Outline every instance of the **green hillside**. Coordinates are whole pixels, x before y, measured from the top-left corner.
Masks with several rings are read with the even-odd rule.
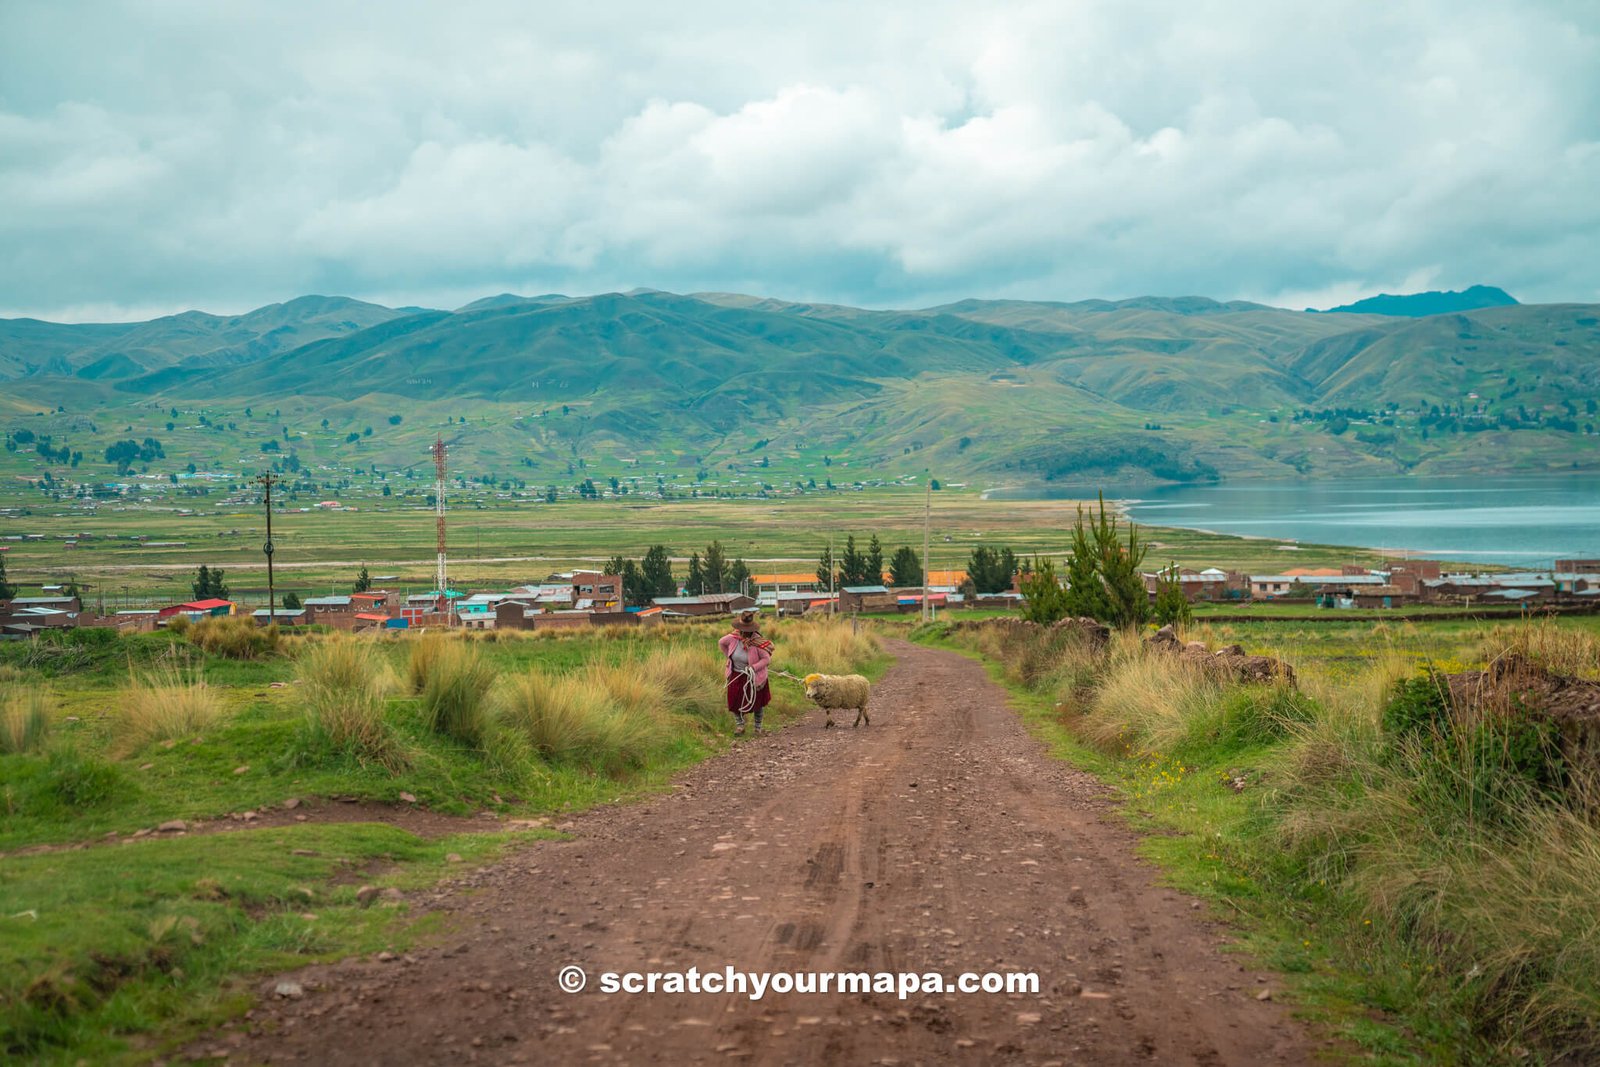
[[[646,290],[581,298],[500,294],[453,311],[387,308],[339,298],[307,297],[230,318],[192,312],[138,324],[73,325],[0,320],[0,422],[9,443],[0,463],[6,484],[88,485],[117,475],[104,450],[119,441],[158,440],[166,456],[122,473],[253,470],[272,463],[320,486],[414,477],[435,434],[453,440],[461,469],[511,492],[567,492],[587,478],[662,491],[684,477],[683,490],[738,494],[907,478],[927,470],[981,484],[1600,468],[1600,306],[1511,305],[1423,318],[1301,312],[1195,297],[1065,303],[970,300],[923,310],[874,310],[728,294],[680,295]]]
[[[400,316],[397,310],[340,297],[305,296],[282,304],[269,305],[239,316],[225,317],[191,311],[142,323],[114,324],[57,324],[28,319],[0,320],[0,376],[74,376],[93,380],[126,378],[175,365],[214,367],[253,362],[329,336],[353,333]]]

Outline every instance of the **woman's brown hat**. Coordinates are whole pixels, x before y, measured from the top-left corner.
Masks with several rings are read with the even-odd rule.
[[[733,629],[738,632],[745,633],[759,632],[759,626],[756,620],[757,612],[753,611],[744,611],[737,616],[733,624]]]

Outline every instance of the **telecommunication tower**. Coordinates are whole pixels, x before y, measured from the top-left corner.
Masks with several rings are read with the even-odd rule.
[[[446,464],[446,446],[441,437],[437,438],[431,449],[435,464],[436,474],[436,491],[435,495],[437,558],[436,587],[441,601],[445,598],[447,591],[445,494]]]

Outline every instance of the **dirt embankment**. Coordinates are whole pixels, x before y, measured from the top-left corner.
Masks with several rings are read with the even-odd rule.
[[[1109,811],[1095,780],[1047,757],[979,666],[957,655],[896,643],[897,665],[876,688],[871,728],[822,731],[820,711],[796,728],[749,742],[687,774],[670,795],[591,812],[572,821],[570,841],[537,843],[410,903],[447,913],[452,934],[440,946],[400,958],[355,960],[262,982],[263,1002],[249,1020],[194,1046],[244,1062],[359,1063],[755,1063],[1300,1064],[1311,1060],[1317,1043],[1270,997],[1274,976],[1242,966],[1198,904],[1156,884],[1155,872],[1135,857],[1136,838]],[[720,971],[729,965],[743,971],[1034,972],[1040,991],[1028,994],[775,994],[754,1002],[739,994],[609,994],[598,991],[600,972]],[[589,972],[584,992],[561,992],[557,973],[575,963]],[[274,995],[286,978],[299,996]]]

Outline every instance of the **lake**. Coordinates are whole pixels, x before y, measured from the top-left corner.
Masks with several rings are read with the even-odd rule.
[[[1600,557],[1600,478],[1587,474],[1443,478],[1399,477],[1280,482],[1240,481],[1215,484],[1131,488],[1105,485],[1106,498],[1126,501],[1130,515],[1140,523],[1306,542],[1360,546],[1431,558],[1472,560],[1547,570],[1555,558]],[[1091,498],[1100,487],[1052,487],[1037,491],[997,490],[991,498]]]

